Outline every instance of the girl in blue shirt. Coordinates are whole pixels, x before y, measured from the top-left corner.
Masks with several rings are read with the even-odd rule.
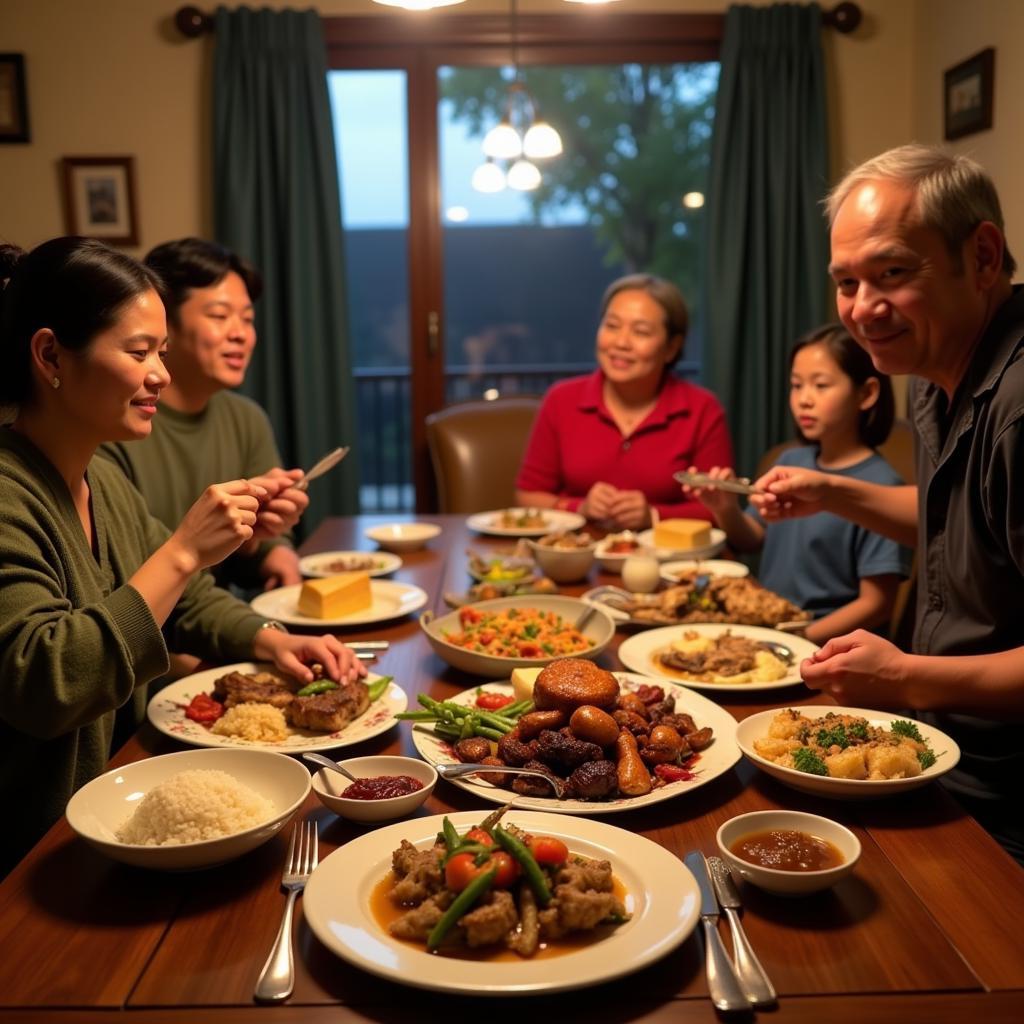
[[[858,628],[883,629],[890,622],[900,582],[910,574],[911,551],[887,539],[830,513],[766,524],[752,506],[742,510],[735,495],[711,486],[693,490],[727,535],[729,545],[738,552],[762,551],[759,582],[792,601],[815,617],[806,630],[807,637],[818,644]],[[839,324],[829,324],[809,333],[796,343],[790,355],[790,407],[802,445],[783,452],[778,464],[818,469],[886,485],[904,483],[896,472],[874,449],[888,438],[894,419],[894,401],[890,378],[876,370],[867,354]],[[730,469],[717,467],[710,474],[724,480],[734,476]]]

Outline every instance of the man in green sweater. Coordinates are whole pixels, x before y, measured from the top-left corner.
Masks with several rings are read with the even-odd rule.
[[[141,441],[109,443],[100,452],[115,462],[143,495],[152,514],[170,527],[176,524],[208,483],[237,478],[300,476],[299,469],[285,474],[267,415],[255,402],[233,391],[242,384],[256,341],[253,306],[263,290],[261,276],[250,264],[222,246],[192,237],[157,245],[145,261],[165,281],[169,339],[166,363],[171,376],[149,436]],[[287,532],[309,504],[306,494],[289,487],[261,512],[257,536],[213,571],[218,584],[248,591],[301,583],[298,559]]]

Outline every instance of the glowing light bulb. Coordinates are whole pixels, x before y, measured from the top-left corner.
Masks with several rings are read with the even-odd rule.
[[[482,146],[486,156],[503,159],[514,159],[522,153],[522,141],[518,133],[508,121],[504,120],[495,127],[490,130],[484,138]]]
[[[506,184],[506,176],[500,167],[488,159],[474,170],[471,180],[471,185],[474,190],[484,193],[494,193],[503,190]]]
[[[549,123],[542,121],[538,121],[529,128],[523,141],[523,154],[530,159],[543,159],[553,157],[562,153],[563,149],[561,138],[556,130]]]
[[[514,162],[507,172],[507,182],[510,188],[520,191],[527,191],[535,189],[541,184],[541,174],[538,168],[527,160],[521,159]]]
[[[692,209],[697,209],[703,207],[705,200],[704,194],[700,192],[689,192],[684,194],[681,201],[683,206]]]

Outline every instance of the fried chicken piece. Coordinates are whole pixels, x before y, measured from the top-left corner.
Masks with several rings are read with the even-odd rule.
[[[397,880],[389,896],[397,904],[419,904],[443,888],[443,879],[441,867],[441,859],[444,848],[436,846],[429,850],[420,851],[405,839],[401,845],[392,855],[392,868]]]
[[[521,767],[536,756],[537,746],[537,740],[531,740],[527,743],[522,742],[517,726],[504,735],[498,744],[497,756],[508,766]]]
[[[490,756],[491,752],[490,741],[481,737],[472,737],[456,742],[453,749],[458,760],[463,763],[477,763]]]
[[[568,795],[578,800],[600,800],[617,792],[617,768],[615,762],[608,760],[599,760],[584,763],[574,770],[567,780]]]
[[[518,913],[512,896],[507,890],[491,890],[480,904],[460,919],[459,925],[465,929],[467,945],[472,948],[504,942],[506,938],[518,925]]]
[[[604,759],[603,749],[596,744],[575,738],[568,729],[558,731],[546,730],[541,732],[538,738],[537,759],[554,768],[560,768],[570,771],[589,761],[596,761]]]
[[[455,894],[448,890],[442,890],[432,897],[404,914],[389,925],[389,932],[397,938],[425,941],[445,911],[454,899]]]

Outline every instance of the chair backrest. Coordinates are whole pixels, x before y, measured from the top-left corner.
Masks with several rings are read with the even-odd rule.
[[[427,439],[436,480],[440,513],[472,513],[515,505],[515,480],[540,403],[540,398],[529,396],[514,396],[490,401],[472,401],[450,406],[426,417]]]

